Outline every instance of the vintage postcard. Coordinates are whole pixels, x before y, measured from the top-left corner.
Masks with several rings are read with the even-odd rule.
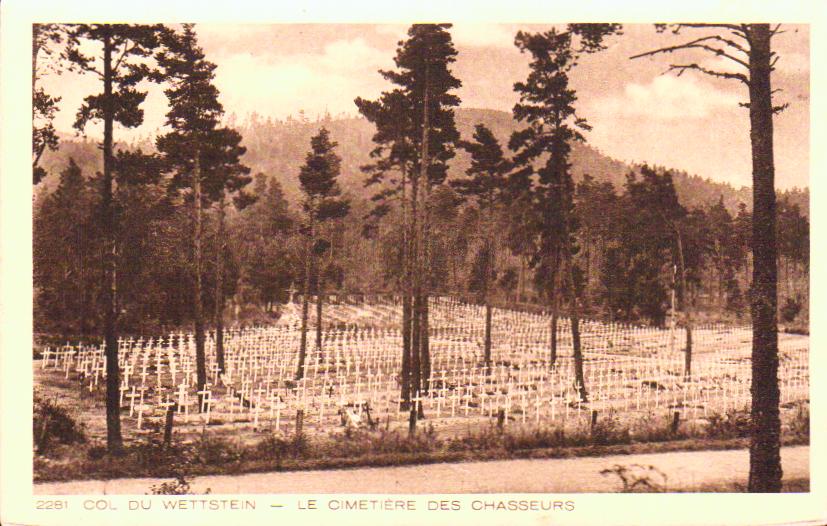
[[[827,517],[819,320],[823,308],[810,227],[819,223],[821,150],[823,126],[819,119],[825,20],[815,1],[786,5],[702,2],[690,9],[669,9],[650,3],[400,5],[382,3],[279,5],[249,2],[207,8],[193,4],[2,5],[2,76],[2,458],[0,512],[3,524],[304,524],[823,524]]]

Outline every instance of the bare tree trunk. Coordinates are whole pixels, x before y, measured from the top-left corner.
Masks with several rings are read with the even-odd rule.
[[[402,404],[400,408],[406,411],[409,407],[411,392],[411,381],[410,377],[412,356],[412,296],[413,292],[412,277],[412,249],[413,231],[411,225],[413,212],[409,215],[407,196],[407,188],[408,172],[403,166],[402,171],[402,232],[403,236],[402,251],[402,334],[403,346],[401,379],[400,384]],[[415,188],[412,188],[411,205],[412,211],[416,210],[414,202],[416,195]]]
[[[225,200],[222,194],[218,204],[218,238],[216,258],[215,316],[216,338],[216,356],[219,373],[223,374],[225,370],[225,361],[223,339],[224,322],[223,318],[223,314],[225,302],[223,276],[224,270],[223,266],[224,260],[224,253],[226,245],[225,234]]]
[[[692,312],[686,276],[686,270],[683,246],[682,237],[680,230],[677,225],[673,225],[676,235],[681,280],[682,300],[682,309],[684,313],[686,334],[685,363],[684,378],[688,381],[691,377],[692,351]]]
[[[430,268],[427,260],[428,252],[426,235],[427,233],[428,209],[429,168],[430,164],[429,153],[429,103],[429,65],[426,58],[424,71],[422,138],[420,164],[420,174],[417,182],[419,195],[422,202],[419,208],[420,217],[415,234],[415,242],[417,270],[415,277],[414,324],[414,339],[412,368],[414,369],[413,386],[414,393],[419,394],[422,386],[423,361],[425,357],[424,346],[428,344],[427,332],[427,273]],[[417,403],[417,410],[421,413],[421,406]]]
[[[426,195],[423,201],[422,240],[423,245],[422,250],[422,291],[420,329],[420,358],[421,382],[420,389],[422,393],[427,393],[429,388],[429,379],[431,367],[430,358],[429,317],[429,292],[431,284],[431,264],[432,244],[430,224],[430,184],[426,184]],[[423,408],[421,403],[418,408],[420,418],[424,417]]]
[[[491,364],[492,326],[491,290],[494,270],[494,247],[491,223],[489,218],[486,230],[486,261],[484,290],[485,312],[484,358],[486,370],[490,373]]]
[[[574,279],[574,265],[570,231],[569,210],[571,206],[571,196],[564,192],[562,216],[562,262],[566,267],[567,293],[568,293],[575,374],[575,379],[581,402],[588,402],[588,395],[585,383],[584,368],[579,326],[579,301]]]
[[[524,296],[524,292],[525,266],[525,258],[521,253],[518,258],[519,260],[518,283],[518,303],[522,303],[525,301]]]
[[[193,175],[193,204],[194,226],[194,261],[195,285],[193,293],[193,300],[196,353],[196,369],[197,391],[203,391],[206,384],[206,375],[205,338],[203,314],[202,293],[202,207],[200,150],[196,147]],[[199,411],[202,407],[203,395],[198,395]]]
[[[588,402],[588,397],[587,388],[585,384],[584,367],[579,325],[579,305],[573,277],[573,266],[569,255],[568,260],[568,271],[566,275],[568,280],[568,292],[570,308],[570,315],[575,373],[575,378],[581,402]]]
[[[421,330],[420,326],[422,318],[422,309],[421,305],[422,297],[420,288],[415,286],[413,298],[412,340],[411,365],[410,394],[414,396],[419,392],[421,384],[421,362],[420,349]]]
[[[302,313],[300,343],[299,356],[298,364],[295,379],[300,380],[304,375],[307,345],[307,337],[309,306],[309,299],[311,272],[312,268],[313,248],[314,240],[315,239],[313,210],[311,205],[311,211],[309,214],[309,228],[306,251],[302,303]]]
[[[315,350],[318,356],[321,356],[322,350],[322,332],[323,304],[323,278],[321,268],[317,269],[317,284],[316,291],[317,295],[316,308],[316,339]]]
[[[412,322],[412,306],[411,297],[408,293],[408,286],[402,296],[403,320],[403,329],[402,333],[403,343],[402,368],[401,375],[401,391],[402,409],[407,409],[410,401],[411,383],[410,379],[412,338],[411,330]]]
[[[552,281],[552,287],[550,333],[550,366],[552,367],[556,364],[557,356],[557,330],[559,314],[560,296],[562,294],[561,279],[562,271],[560,267],[561,263],[559,251],[555,256],[555,260]]]
[[[490,373],[492,359],[491,358],[491,332],[492,312],[492,308],[489,301],[486,299],[485,310],[485,324],[484,347],[484,362],[488,373]]]
[[[422,333],[420,341],[421,349],[421,357],[420,361],[422,382],[422,392],[427,393],[430,386],[429,380],[431,371],[430,355],[429,322],[429,297],[426,292],[423,296],[423,303],[422,308],[423,316],[421,322],[421,329]],[[420,416],[422,416],[422,408],[420,404]]]
[[[753,325],[752,372],[751,397],[752,435],[750,447],[750,468],[748,492],[780,492],[782,475],[780,456],[780,430],[778,370],[776,232],[776,199],[774,184],[773,117],[771,78],[771,31],[768,24],[751,24],[749,28],[750,51],[749,55],[750,75],[750,130],[753,170],[753,277],[751,306]]]
[[[120,375],[118,360],[117,317],[117,286],[116,231],[113,196],[112,152],[113,146],[113,128],[114,114],[112,104],[112,84],[113,80],[112,63],[113,45],[109,34],[104,37],[104,92],[105,106],[104,110],[103,169],[102,207],[103,227],[107,247],[105,251],[105,284],[103,288],[105,309],[104,330],[106,365],[107,372],[106,389],[107,450],[111,453],[121,453],[123,446],[120,422]]]

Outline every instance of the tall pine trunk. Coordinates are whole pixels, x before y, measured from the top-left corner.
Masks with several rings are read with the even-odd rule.
[[[226,246],[225,235],[225,227],[226,213],[224,196],[222,195],[218,203],[218,239],[216,257],[215,313],[215,326],[216,334],[215,338],[216,346],[216,355],[219,374],[225,373],[224,338],[224,325],[223,314],[225,302],[223,277],[224,271],[223,265],[224,261],[224,251]]]
[[[306,251],[303,288],[301,330],[299,356],[297,369],[295,379],[299,380],[304,377],[305,362],[306,358],[307,342],[308,317],[309,313],[309,298],[311,274],[312,269],[313,247],[315,235],[314,228],[315,228],[312,207],[311,208],[309,223],[309,228]]]
[[[420,220],[419,216],[421,207],[419,201],[422,194],[420,190],[421,173],[412,179],[411,220],[411,250],[409,264],[411,275],[411,302],[412,306],[411,319],[411,347],[409,400],[419,391],[421,371],[420,366],[420,341],[421,333],[420,329],[421,315],[421,261],[420,252],[421,243]]]
[[[104,166],[103,171],[102,204],[103,229],[106,243],[105,256],[105,284],[103,288],[105,309],[104,324],[104,335],[107,376],[106,385],[107,450],[111,453],[119,453],[123,446],[120,421],[120,379],[118,359],[117,320],[117,286],[116,231],[113,196],[112,152],[113,146],[113,128],[114,116],[112,86],[113,81],[112,62],[113,47],[111,37],[108,33],[104,38],[104,91],[105,107],[103,113],[104,128],[103,149]]]
[[[569,250],[567,260],[568,271],[566,275],[568,280],[568,292],[570,308],[570,316],[575,373],[575,377],[581,402],[588,403],[588,396],[584,373],[584,367],[580,334],[579,321],[579,302],[575,288],[573,266]]]
[[[412,237],[409,228],[409,222],[407,200],[407,172],[403,167],[402,172],[402,233],[403,237],[402,250],[402,281],[401,285],[402,299],[402,344],[403,342],[400,386],[401,392],[401,409],[406,411],[409,407],[410,393],[410,375],[412,340],[411,328],[412,322],[412,304],[411,247]]]
[[[431,257],[432,249],[430,223],[430,186],[426,181],[425,189],[426,193],[423,202],[423,214],[422,227],[423,233],[421,239],[422,245],[422,276],[420,333],[420,374],[421,380],[420,389],[422,393],[427,393],[429,388],[429,380],[431,368],[430,357],[429,322],[429,293],[431,282]],[[419,417],[424,417],[421,404],[419,408]]]
[[[322,329],[323,307],[323,277],[321,268],[317,269],[316,291],[317,295],[316,308],[316,332],[315,351],[318,357],[321,357],[322,349]],[[321,267],[321,263],[317,266]]]
[[[561,278],[562,272],[560,268],[561,262],[559,251],[556,255],[552,279],[551,300],[550,340],[550,366],[552,367],[556,364],[557,356],[557,328],[558,324],[561,289]]]
[[[200,149],[196,147],[193,175],[193,202],[194,224],[194,251],[195,285],[193,293],[194,321],[196,352],[196,363],[197,391],[203,391],[206,384],[207,373],[206,369],[205,340],[202,295],[202,206]],[[203,395],[198,395],[199,411],[202,407]]]
[[[486,299],[485,310],[485,323],[484,346],[484,361],[487,373],[485,374],[490,374],[491,366],[491,332],[492,308],[489,300]]]
[[[416,394],[422,390],[422,376],[427,350],[428,341],[427,304],[428,300],[427,291],[428,282],[427,273],[431,270],[428,261],[428,249],[427,230],[429,198],[429,143],[430,121],[429,115],[430,95],[430,74],[429,59],[426,54],[424,68],[422,139],[421,143],[420,172],[418,182],[420,203],[419,210],[420,217],[416,234],[416,250],[417,268],[415,290],[414,334],[418,341],[414,348],[415,352],[414,356],[417,368],[414,379],[414,387]],[[421,413],[421,406],[417,407]]]
[[[693,351],[692,346],[692,317],[691,304],[687,285],[685,260],[683,247],[682,236],[677,225],[673,225],[676,235],[680,271],[682,308],[685,319],[686,339],[684,372],[684,376],[687,381],[691,378],[692,354]]]
[[[493,278],[492,280],[494,269],[494,244],[492,241],[491,222],[489,218],[486,230],[486,261],[484,290],[485,322],[484,345],[484,361],[487,373],[490,373],[491,366],[492,326],[491,290]]]
[[[403,306],[402,304],[403,314],[402,326],[403,349],[401,379],[401,397],[402,402],[401,409],[407,409],[410,401],[411,384],[410,375],[412,352],[412,299],[407,286],[402,298]]]
[[[565,265],[566,269],[565,279],[567,280],[567,288],[569,303],[575,375],[580,401],[585,403],[589,401],[585,380],[582,350],[579,325],[579,300],[574,278],[574,272],[573,251],[571,245],[570,225],[569,212],[571,208],[571,195],[565,191],[564,196],[564,204],[562,214],[562,246],[563,254],[562,261]]]
[[[422,297],[420,288],[415,286],[413,298],[412,341],[410,392],[414,397],[420,391],[421,387],[421,330],[422,312],[421,303]]]
[[[753,325],[752,371],[751,397],[752,434],[750,448],[749,492],[777,492],[781,491],[780,431],[778,370],[776,232],[776,198],[774,186],[773,118],[771,79],[771,32],[768,24],[751,24],[750,29],[750,81],[749,85],[750,103],[749,107],[753,173],[753,276],[751,309]]]

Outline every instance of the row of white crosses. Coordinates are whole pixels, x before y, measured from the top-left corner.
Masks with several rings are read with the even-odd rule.
[[[159,339],[126,339],[119,341],[119,363],[122,373],[121,399],[142,426],[145,409],[164,411],[175,403],[187,422],[198,409],[206,422],[216,412],[228,413],[230,421],[271,422],[278,430],[285,412],[303,409],[307,420],[323,427],[337,419],[336,407],[369,402],[377,419],[403,420],[398,411],[401,336],[397,328],[352,325],[323,331],[322,353],[317,353],[311,337],[304,379],[294,383],[299,335],[297,323],[283,318],[277,326],[227,330],[225,334],[226,372],[219,378],[212,334],[206,341],[210,386],[195,393],[194,336],[181,332]],[[552,371],[548,359],[550,318],[546,315],[494,309],[493,366],[488,370],[482,362],[483,312],[481,307],[437,297],[431,308],[431,364],[430,389],[416,396],[433,418],[482,416],[488,418],[501,409],[526,421],[532,416],[538,422],[567,417],[577,409],[568,320],[562,318],[558,325],[558,362]],[[749,328],[696,327],[692,378],[686,383],[683,377],[683,352],[669,349],[670,331],[587,321],[582,322],[587,384],[591,408],[627,411],[682,409],[693,413],[736,409],[749,401]],[[92,390],[106,373],[102,348],[67,346],[44,350],[41,367],[82,374]],[[780,347],[788,356],[780,370],[784,401],[808,398],[807,340],[782,339]],[[376,306],[359,307],[345,303],[329,305],[343,317],[366,309],[371,316],[401,315],[399,304],[390,302]]]

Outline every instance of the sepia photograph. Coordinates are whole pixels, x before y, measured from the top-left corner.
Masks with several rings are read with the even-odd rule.
[[[19,27],[31,52],[31,192],[18,206],[32,206],[29,245],[21,255],[31,273],[30,295],[23,303],[31,324],[31,350],[15,348],[29,370],[4,371],[4,379],[32,376],[13,391],[32,409],[14,455],[30,454],[31,506],[68,525],[69,511],[116,519],[120,514],[196,512],[277,513],[284,507],[293,521],[356,520],[359,512],[382,512],[402,524],[427,511],[442,521],[576,523],[580,494],[745,494],[784,493],[811,496],[811,407],[810,154],[811,24],[798,22],[646,22],[561,20],[539,15],[524,23],[412,17],[380,23],[180,19],[38,18]]]

